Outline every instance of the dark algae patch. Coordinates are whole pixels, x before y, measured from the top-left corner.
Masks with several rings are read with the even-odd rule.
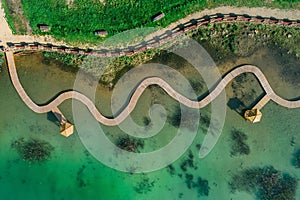
[[[17,150],[18,154],[23,158],[23,160],[30,162],[42,162],[48,160],[51,156],[51,154],[54,149],[54,148],[51,144],[46,141],[41,140],[37,139],[33,139],[25,140],[24,138],[20,138],[12,143],[11,147]]]
[[[232,179],[229,185],[232,191],[232,192],[241,191],[245,191],[251,193],[255,193],[258,199],[263,200],[296,200],[296,191],[298,183],[296,178],[286,173],[277,170],[272,166],[266,166],[262,168],[256,167],[243,170],[232,176]]]
[[[137,184],[134,188],[134,190],[138,193],[143,194],[144,192],[144,194],[152,191],[152,189],[154,186],[155,181],[151,181],[149,178],[145,177],[141,180],[141,181],[137,183]]]
[[[144,148],[144,144],[143,140],[141,140],[133,138],[127,136],[125,137],[120,137],[117,142],[116,145],[120,148],[127,151],[132,152],[139,152],[141,151],[139,150]]]
[[[173,113],[172,114],[168,120],[169,123],[176,128],[182,127],[185,128],[189,129],[191,131],[195,131],[197,128],[197,124],[195,123],[195,119],[199,118],[199,114],[198,112],[190,108],[188,108],[184,106],[177,105],[174,109]],[[189,116],[187,117],[183,117],[184,116]],[[182,115],[183,113],[183,116]]]
[[[292,163],[296,168],[300,168],[300,149],[298,149],[294,154],[293,156]]]
[[[202,177],[193,175],[189,170],[197,170],[198,168],[194,163],[194,159],[196,159],[193,154],[194,153],[190,150],[189,149],[187,156],[183,160],[180,165],[180,169],[178,169],[182,171],[177,175],[185,182],[187,188],[192,190],[196,190],[198,195],[198,197],[203,196],[208,196],[209,194],[210,188],[208,180],[207,180]],[[173,176],[176,171],[176,169],[171,165],[170,164],[167,168],[168,172]],[[178,196],[180,198],[184,197],[182,193],[181,192]]]
[[[203,196],[208,196],[209,194],[210,187],[209,186],[208,180],[201,178],[202,177],[194,178],[195,177],[191,174],[185,174],[185,182],[188,188],[191,189],[196,189],[198,194],[198,197]]]
[[[250,148],[248,144],[246,142],[248,138],[248,136],[243,132],[239,130],[235,129],[234,128],[231,132],[231,156],[248,155],[250,152]]]
[[[77,172],[76,179],[77,182],[79,187],[81,188],[87,186],[86,180],[85,182],[83,178],[84,174],[84,169],[85,171],[86,167],[85,165],[82,165]]]

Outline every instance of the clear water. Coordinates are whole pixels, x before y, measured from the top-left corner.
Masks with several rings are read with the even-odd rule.
[[[299,117],[300,109],[289,109],[281,107],[272,102],[268,103],[263,109],[263,120],[255,125],[245,121],[239,114],[228,107],[225,126],[220,139],[211,153],[204,159],[197,159],[198,151],[196,145],[202,142],[204,135],[200,130],[190,149],[194,156],[194,164],[198,169],[188,168],[186,172],[182,171],[180,166],[188,156],[188,151],[178,160],[173,163],[175,170],[173,176],[167,168],[145,174],[133,174],[123,173],[109,168],[94,159],[85,149],[76,133],[69,138],[65,138],[59,134],[59,127],[48,119],[46,114],[37,114],[28,109],[20,99],[11,84],[6,67],[3,67],[0,77],[0,105],[1,109],[0,122],[0,193],[1,199],[122,199],[250,199],[255,199],[255,195],[244,192],[231,193],[228,184],[231,179],[231,175],[242,169],[254,166],[262,167],[267,165],[271,165],[278,170],[286,172],[299,179],[300,171],[291,165],[292,153],[300,147],[300,125]],[[63,71],[55,62],[46,63],[41,54],[16,56],[17,67],[21,81],[29,95],[38,103],[44,103],[60,91],[72,88],[75,74]],[[266,75],[275,91],[280,95],[286,98],[294,98],[300,96],[299,85],[286,82],[281,73],[283,68],[276,53],[267,49],[262,49],[249,58],[238,58],[219,65],[220,71],[224,73],[234,66],[247,63],[259,66]],[[50,160],[39,164],[23,161],[14,148],[10,144],[21,137],[26,138],[37,138],[48,141],[55,147]],[[247,134],[250,148],[250,154],[245,156],[231,157],[230,152],[231,144],[230,133],[233,128],[239,129]],[[132,115],[141,124],[140,116],[145,114],[143,107],[149,108],[149,100],[153,93],[166,102],[170,111],[176,102],[156,91],[147,90],[139,102],[136,109]],[[185,174],[192,174],[196,181],[198,176],[209,181],[209,196],[198,196],[196,188],[188,189]],[[97,106],[105,114],[110,114],[109,105],[110,92],[106,88],[98,87],[97,95],[101,94],[101,102]],[[71,106],[71,101],[68,101],[59,106],[68,119],[72,121]],[[114,127],[107,128],[112,138],[117,138],[122,132]],[[167,125],[164,130],[165,135],[172,134],[174,127]],[[228,98],[233,97],[232,89],[228,86],[226,90]],[[249,83],[249,88],[256,87],[257,83]],[[300,198],[300,186],[298,188],[296,197]],[[290,145],[293,137],[296,145]],[[209,112],[209,108],[205,108],[203,112]],[[256,89],[258,94],[262,90]],[[169,137],[161,137],[167,140]]]

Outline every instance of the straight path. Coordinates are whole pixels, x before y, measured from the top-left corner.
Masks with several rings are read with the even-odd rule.
[[[6,55],[9,72],[12,83],[23,102],[33,111],[37,113],[46,113],[56,109],[61,103],[68,99],[75,99],[81,102],[86,106],[97,121],[107,126],[114,126],[120,124],[134,109],[140,97],[146,88],[151,85],[158,85],[170,95],[174,99],[188,107],[198,109],[206,106],[216,98],[231,80],[243,73],[253,73],[260,83],[266,94],[261,104],[257,105],[261,109],[268,101],[264,100],[272,100],[283,107],[292,108],[300,108],[300,100],[296,101],[291,101],[283,99],[274,92],[264,75],[258,67],[251,65],[245,65],[232,70],[220,81],[210,94],[200,101],[191,100],[174,90],[169,84],[159,77],[152,77],[144,79],[133,92],[128,104],[120,114],[113,119],[108,118],[102,115],[91,100],[81,93],[74,91],[69,91],[63,93],[46,105],[40,106],[33,102],[24,89],[21,84],[18,77],[14,60],[14,56],[13,52],[6,52]]]

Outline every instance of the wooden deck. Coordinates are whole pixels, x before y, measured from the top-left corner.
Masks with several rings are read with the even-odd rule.
[[[269,95],[265,95],[252,109],[256,109],[260,110],[271,100]]]
[[[46,113],[55,110],[63,102],[68,99],[75,99],[85,104],[97,121],[107,126],[114,126],[119,124],[132,112],[136,105],[138,100],[146,88],[151,85],[158,85],[164,90],[173,98],[186,106],[199,109],[205,107],[217,97],[231,80],[243,73],[253,73],[257,78],[266,93],[266,94],[258,104],[254,107],[260,109],[270,100],[272,100],[282,106],[289,108],[300,108],[300,101],[292,101],[286,100],[275,94],[273,90],[261,70],[255,66],[251,65],[245,65],[232,70],[220,81],[210,94],[200,101],[194,101],[187,98],[176,91],[165,81],[157,77],[148,78],[142,81],[135,90],[128,104],[120,114],[115,119],[110,119],[102,115],[91,100],[87,97],[79,92],[73,91],[64,92],[48,104],[40,106],[33,102],[27,94],[21,84],[18,77],[14,60],[14,56],[13,52],[6,52],[7,63],[11,80],[18,94],[25,104],[33,111],[37,113]]]

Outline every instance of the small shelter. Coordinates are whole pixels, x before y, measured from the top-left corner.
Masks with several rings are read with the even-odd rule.
[[[42,24],[38,24],[37,27],[41,30],[39,31],[46,32],[50,31],[50,27],[48,25]]]
[[[74,127],[71,123],[67,122],[65,123],[60,126],[60,134],[66,137],[67,137],[73,134],[74,132]]]
[[[253,110],[247,110],[244,115],[245,118],[253,123],[260,122],[262,117],[262,112],[261,114],[260,110],[256,109],[251,109]]]
[[[162,13],[159,13],[154,16],[153,15],[152,21],[154,22],[160,20],[164,17],[165,17],[165,14],[161,12]]]
[[[108,33],[107,31],[103,30],[96,30],[95,32],[94,30],[94,35],[96,35],[102,37],[106,37]]]

